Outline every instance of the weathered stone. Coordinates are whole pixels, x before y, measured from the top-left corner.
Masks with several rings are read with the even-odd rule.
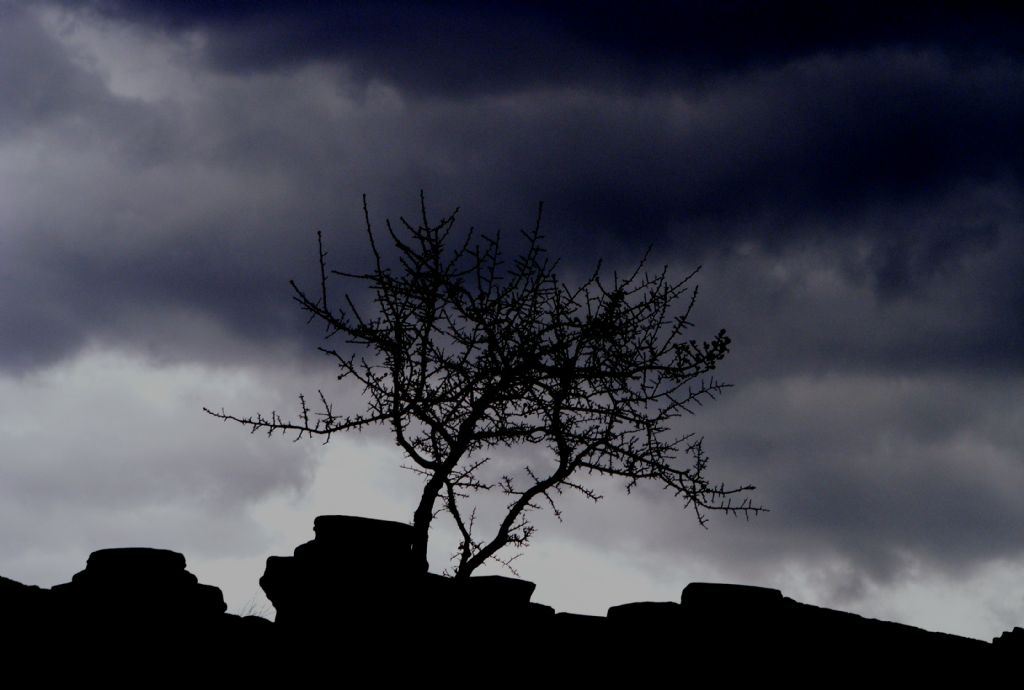
[[[0,601],[5,605],[27,600],[34,599],[43,595],[46,590],[34,585],[27,585],[6,577],[0,576]]]
[[[412,526],[404,523],[356,516],[336,515],[324,515],[314,518],[314,533],[317,539],[323,542],[334,542],[346,545],[366,543],[383,548],[411,548],[414,531]]]
[[[349,516],[319,516],[314,523],[315,539],[297,547],[292,557],[270,557],[259,583],[277,611],[276,622],[292,627],[305,626],[317,627],[346,620],[365,625],[371,620],[394,619],[409,608],[425,573],[425,567],[415,562],[412,553],[412,527],[406,524]]]
[[[271,556],[267,558],[264,574],[259,579],[260,586],[279,614],[281,610],[290,608],[290,595],[295,589],[297,582],[294,572],[296,568],[294,558],[290,557]]]
[[[144,547],[127,547],[123,548],[111,548],[95,551],[88,557],[86,570],[92,573],[115,577],[128,576],[134,577],[185,571],[186,561],[183,554],[169,550]]]
[[[684,588],[680,602],[686,614],[700,615],[706,613],[720,613],[738,610],[749,612],[767,610],[781,605],[783,600],[782,593],[776,589],[745,585],[698,582],[700,583],[691,583]]]
[[[1006,631],[992,641],[993,646],[1001,652],[1011,652],[1019,653],[1024,652],[1024,628],[1019,627],[1015,627],[1010,631]]]
[[[461,604],[470,606],[503,609],[527,607],[536,587],[535,583],[519,579],[504,576],[493,575],[489,576],[476,576],[454,581],[454,593]]]
[[[97,551],[90,555],[85,570],[75,574],[70,582],[52,587],[55,605],[79,624],[98,619],[111,630],[120,630],[128,620],[134,625],[147,620],[154,625],[181,625],[191,621],[207,620],[222,615],[227,609],[218,587],[199,584],[197,578],[185,569],[185,559],[182,554],[168,550],[144,548],[118,548]]]
[[[607,617],[610,622],[617,625],[636,626],[642,626],[676,624],[681,616],[681,606],[674,602],[634,602],[610,607],[607,612]]]
[[[0,618],[22,629],[26,626],[34,626],[48,615],[50,607],[50,592],[37,586],[24,584],[0,575]]]
[[[552,618],[555,614],[555,609],[551,606],[534,602],[530,602],[527,607],[527,614],[532,618],[546,621]]]
[[[114,647],[144,669],[169,662],[219,663],[236,654],[258,654],[288,668],[288,660],[337,654],[340,644],[347,664],[372,666],[400,652],[411,670],[430,663],[455,641],[470,660],[491,660],[525,639],[570,654],[592,654],[595,642],[629,631],[647,658],[670,659],[681,652],[717,663],[740,659],[750,667],[765,668],[799,658],[803,677],[830,672],[857,658],[917,673],[940,658],[944,668],[976,669],[995,662],[1010,669],[1024,646],[1024,629],[1014,628],[988,643],[795,602],[770,588],[694,582],[684,590],[680,602],[635,602],[609,608],[607,617],[560,613],[532,601],[534,583],[501,576],[479,576],[461,580],[402,569],[395,573],[377,573],[346,556],[346,533],[362,554],[381,552],[376,564],[388,562],[387,548],[406,554],[406,525],[333,516],[317,524],[317,537],[290,557],[270,557],[261,583],[279,611],[275,624],[262,618],[225,615],[221,590],[198,582],[186,569],[183,555],[157,549],[111,549],[95,552],[71,582],[46,590],[0,577],[0,633],[22,645],[8,648],[10,658],[29,658],[21,653],[26,648],[80,652],[85,660]],[[603,674],[622,670],[629,659],[613,656],[594,659],[589,668]],[[382,536],[390,547],[380,549],[361,530]]]
[[[605,629],[608,619],[604,616],[589,615],[566,612],[557,612],[554,617],[553,624],[560,628],[563,628],[569,631],[577,631],[581,633],[596,633]]]
[[[320,562],[339,570],[348,571],[354,579],[366,579],[368,574],[373,573],[375,577],[385,576],[391,578],[421,575],[427,571],[427,563],[414,561],[412,549],[414,530],[410,524],[353,516],[333,515],[315,517],[314,524],[315,539],[296,548],[295,557],[314,557]]]

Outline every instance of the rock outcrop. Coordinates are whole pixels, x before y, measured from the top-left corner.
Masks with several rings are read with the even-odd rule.
[[[427,570],[426,563],[416,563],[412,553],[412,527],[404,524],[351,516],[319,516],[314,521],[314,539],[297,547],[291,557],[269,556],[260,584],[276,610],[276,624],[295,631],[310,630],[342,623],[365,625],[389,625],[405,615],[418,599],[417,594]]]
[[[51,588],[52,604],[62,617],[88,625],[90,621],[100,620],[113,625],[171,628],[208,624],[218,620],[227,610],[220,588],[200,584],[196,576],[186,570],[184,555],[173,551],[149,548],[116,548],[96,551],[90,555],[85,569],[73,576],[70,582]]]
[[[297,663],[339,663],[385,669],[404,678],[444,661],[487,672],[538,650],[564,658],[588,659],[591,678],[620,673],[647,659],[656,665],[694,659],[726,665],[736,659],[753,668],[779,668],[798,660],[804,669],[841,668],[864,661],[906,670],[983,668],[1013,665],[1024,653],[1024,629],[1017,627],[989,643],[799,603],[770,588],[698,582],[686,586],[678,602],[634,602],[611,607],[606,617],[554,612],[552,608],[532,601],[535,584],[510,577],[486,576],[457,579],[432,574],[412,556],[412,527],[403,524],[348,516],[320,516],[314,522],[314,539],[297,547],[291,557],[270,556],[260,582],[277,611],[276,621],[228,615],[220,589],[199,583],[178,552],[144,548],[108,549],[92,553],[84,570],[49,590],[0,577],[0,629],[12,660],[18,650],[33,649],[54,656],[78,649],[87,657],[120,649],[178,665],[195,659],[228,669],[235,659],[242,676],[260,678],[263,672],[292,670]],[[245,666],[252,657],[270,668]]]

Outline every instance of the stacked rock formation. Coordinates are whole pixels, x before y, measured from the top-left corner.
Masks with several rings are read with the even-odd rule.
[[[209,663],[214,656],[214,641],[220,650],[270,643],[269,622],[261,619],[259,623],[227,615],[223,595],[217,587],[201,584],[195,575],[187,571],[184,555],[173,551],[148,548],[119,548],[96,551],[89,556],[85,569],[73,576],[71,581],[45,590],[4,579],[0,584],[0,605],[4,609],[2,638],[12,642],[9,658],[37,670],[46,669],[47,678],[74,676],[95,663],[112,673],[146,670],[154,664],[172,664],[180,670]],[[60,665],[40,664],[50,658],[63,660]]]
[[[324,627],[356,621],[362,624],[386,624],[394,618],[403,616],[415,600],[414,595],[426,572],[426,563],[415,563],[412,553],[412,527],[404,524],[351,516],[318,516],[314,522],[315,539],[297,547],[291,557],[269,556],[260,584],[277,611],[275,623],[293,630],[318,630]]]
[[[89,556],[85,569],[73,576],[71,582],[54,586],[51,591],[53,605],[65,616],[75,620],[101,621],[113,625],[138,625],[175,627],[204,624],[217,619],[227,610],[220,588],[200,584],[196,576],[186,570],[184,555],[173,551],[149,548],[117,548],[97,551]]]
[[[427,564],[413,558],[411,525],[358,517],[335,515],[315,518],[314,539],[295,548],[293,557],[270,557],[260,583],[278,613],[274,625],[287,632],[288,639],[305,645],[343,641],[349,654],[376,655],[383,639],[387,648],[401,644],[405,654],[423,658],[453,644],[464,651],[484,648],[554,616],[553,608],[530,602],[535,583],[502,576],[486,576],[458,579],[427,573]]]
[[[1015,628],[989,643],[799,603],[770,588],[692,582],[677,602],[637,602],[610,607],[606,617],[559,613],[531,601],[535,584],[514,578],[495,576],[452,578],[429,573],[413,556],[410,525],[350,516],[320,516],[314,523],[315,539],[297,547],[291,557],[270,557],[260,582],[277,611],[276,621],[227,614],[220,589],[199,583],[178,552],[144,548],[108,549],[92,553],[85,568],[66,583],[47,590],[0,577],[0,634],[6,659],[23,661],[33,657],[15,652],[36,649],[36,658],[69,658],[68,652],[82,651],[82,659],[136,659],[134,668],[209,665],[264,681],[273,668],[287,675],[298,669],[342,666],[412,678],[428,669],[464,679],[490,677],[496,670],[544,656],[581,661],[561,667],[564,679],[604,681],[628,670],[638,679],[694,659],[704,668],[736,670],[738,660],[749,669],[786,668],[798,672],[887,667],[922,673],[1014,666],[1024,649],[1024,629]]]

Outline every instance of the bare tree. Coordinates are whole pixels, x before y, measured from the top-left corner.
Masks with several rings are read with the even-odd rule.
[[[601,497],[585,481],[592,474],[623,478],[627,491],[647,479],[675,493],[705,525],[708,511],[753,515],[765,509],[738,495],[755,487],[727,488],[706,479],[707,460],[698,436],[673,432],[675,421],[728,386],[708,376],[726,354],[730,341],[723,330],[707,342],[686,338],[698,288],[691,285],[695,271],[681,280],[670,280],[666,268],[650,273],[646,256],[630,274],[602,277],[601,265],[575,288],[562,282],[542,245],[539,210],[535,228],[524,232],[525,250],[506,264],[499,238],[468,232],[457,243],[452,233],[458,211],[432,225],[421,193],[421,220],[414,226],[402,218],[399,230],[386,222],[396,261],[386,262],[372,228],[364,196],[363,209],[374,266],[366,273],[329,272],[319,232],[319,289],[313,294],[292,283],[294,298],[311,319],[326,326],[326,341],[344,339],[345,346],[319,348],[339,366],[338,379],[359,381],[368,402],[366,409],[354,415],[339,414],[321,390],[314,410],[302,395],[298,418],[287,421],[277,414],[242,417],[206,409],[212,415],[260,430],[322,437],[326,443],[334,433],[380,424],[388,425],[412,468],[426,480],[413,517],[416,555],[425,560],[429,529],[438,512],[448,512],[462,536],[454,561],[456,577],[465,577],[491,558],[510,564],[497,555],[505,546],[525,546],[534,532],[529,512],[546,505],[561,519],[556,499],[570,489],[596,501]],[[509,498],[501,521],[482,538],[471,498],[479,491],[500,491]],[[535,445],[545,459],[489,473],[490,450]],[[341,277],[369,289],[373,306],[362,308],[347,294],[335,305],[328,290],[331,277]]]

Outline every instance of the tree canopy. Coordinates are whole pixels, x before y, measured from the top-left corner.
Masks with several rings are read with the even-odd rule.
[[[454,230],[458,211],[431,224],[421,192],[419,223],[385,224],[393,252],[385,257],[363,198],[364,219],[373,262],[367,272],[328,270],[322,234],[318,233],[319,281],[313,292],[292,281],[293,297],[312,320],[326,326],[325,346],[320,348],[338,367],[337,378],[361,385],[367,408],[352,414],[339,413],[321,390],[314,406],[300,395],[298,416],[288,421],[277,414],[240,417],[207,409],[210,414],[260,430],[322,437],[374,425],[388,426],[409,467],[424,477],[424,488],[412,517],[417,555],[425,559],[430,525],[440,511],[449,514],[462,538],[454,559],[456,576],[465,577],[492,557],[508,565],[511,559],[498,556],[504,547],[526,545],[535,530],[529,514],[545,506],[561,517],[557,499],[570,490],[597,501],[600,497],[586,481],[594,474],[623,479],[627,490],[648,481],[673,492],[705,525],[709,510],[749,516],[764,510],[744,494],[755,487],[715,484],[706,477],[708,461],[698,435],[677,430],[679,420],[728,386],[711,375],[729,350],[730,340],[723,329],[708,341],[688,338],[698,291],[693,273],[673,281],[667,267],[652,271],[646,254],[628,274],[606,274],[601,265],[574,286],[559,279],[559,264],[543,247],[540,210],[534,228],[522,233],[524,249],[509,262],[503,252],[501,238],[468,231],[457,240]],[[482,527],[475,511],[474,495],[497,490],[508,498],[498,524]],[[534,446],[544,460],[516,462],[491,457],[492,450]],[[340,278],[372,295],[369,307],[359,307],[351,291],[335,298],[332,281]]]

